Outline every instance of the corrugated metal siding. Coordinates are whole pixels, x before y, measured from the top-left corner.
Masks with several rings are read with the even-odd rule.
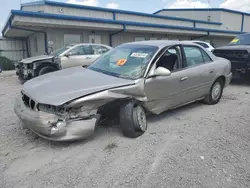
[[[46,6],[46,9],[45,9],[47,13],[60,14],[76,16],[82,16],[87,17],[98,18],[113,19],[113,14],[109,12],[102,11],[86,10],[81,9],[77,8],[71,8],[63,7],[57,6],[59,7],[51,6]]]
[[[31,56],[43,55],[45,52],[44,34],[42,33],[35,33],[29,37],[29,45]],[[37,38],[37,52],[36,49],[35,38]]]
[[[126,27],[129,32],[129,30],[132,31],[138,31],[146,33],[148,32],[153,33],[172,33],[176,34],[178,33],[182,35],[188,34],[193,35],[202,35],[206,34],[206,32],[192,31],[182,30],[174,29],[158,28],[147,27],[133,26],[128,26]]]
[[[178,17],[185,18],[207,21],[208,21],[208,16],[210,16],[211,21],[216,22],[220,22],[220,11],[210,11],[212,10],[206,11],[184,11],[186,10],[178,11],[173,11],[169,10],[167,11],[163,11],[156,14],[158,15],[162,15]]]
[[[250,16],[245,15],[244,18],[244,26],[243,31],[246,32],[250,32]]]
[[[52,46],[53,50],[56,50],[64,46],[64,35],[66,34],[81,35],[81,43],[89,43],[89,36],[94,34],[91,32],[93,31],[87,31],[72,29],[49,29],[47,30],[48,36],[48,42],[50,42],[50,40],[53,44]],[[93,33],[96,35],[100,35],[101,37],[101,43],[107,45],[109,45],[109,32],[105,31],[96,31]]]
[[[242,15],[234,13],[224,12],[222,12],[221,15],[221,21],[222,21],[224,26],[229,28],[228,29],[228,30],[239,31],[241,31]]]
[[[37,12],[41,11],[45,12],[45,6],[41,5],[38,5],[34,6],[25,6],[21,9],[24,11],[30,11]]]
[[[11,60],[16,61],[24,58],[27,57],[27,52],[26,48],[25,41],[18,40],[0,39],[0,56],[4,56],[10,59]]]
[[[23,50],[23,41],[17,40],[11,40],[7,39],[5,40],[0,40],[0,49],[3,50],[11,50],[9,49],[16,50]]]
[[[224,38],[229,38],[237,36],[234,34],[226,34],[222,33],[210,32],[210,36],[220,36]]]
[[[224,26],[218,25],[205,24],[201,23],[196,23],[196,28],[204,28],[215,29],[219,29],[217,30],[221,29],[225,30],[226,29],[222,27]]]
[[[10,52],[6,51],[2,51],[1,53],[0,51],[0,56],[2,56],[6,57],[11,60],[14,61],[18,61],[22,59],[27,57],[28,56],[24,54],[27,54],[22,51],[12,51]]]
[[[61,20],[53,19],[38,18],[32,17],[34,18],[27,17],[15,16],[15,18],[13,19],[19,26],[19,24],[23,25],[43,27],[60,27],[77,28],[84,27],[85,29],[89,28],[90,29],[95,29],[93,28],[105,30],[116,29],[118,30],[123,28],[122,25],[111,24],[101,23],[88,22],[78,21]]]
[[[193,27],[193,23],[191,22],[182,21],[174,20],[159,18],[149,17],[133,15],[117,13],[116,16],[116,20],[131,21],[136,22],[140,22],[156,24],[174,25],[180,26],[179,25],[183,26],[192,27]]]
[[[113,45],[114,47],[124,43],[131,42],[135,41],[135,38],[140,37],[144,38],[146,40],[150,40],[150,38],[156,38],[158,40],[190,40],[190,37],[188,36],[182,36],[174,35],[157,34],[152,34],[154,35],[147,33],[134,33],[130,32],[132,33],[121,33],[114,36],[113,37]]]

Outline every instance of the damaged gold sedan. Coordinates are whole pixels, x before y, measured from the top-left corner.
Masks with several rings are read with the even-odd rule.
[[[140,136],[146,131],[147,127],[146,112],[157,114],[197,100],[203,100],[210,105],[218,103],[222,95],[224,88],[231,82],[231,64],[228,60],[217,57],[194,43],[174,41],[145,41],[120,45],[108,52],[87,68],[80,67],[76,67],[44,75],[33,79],[25,83],[20,95],[16,100],[14,109],[16,114],[22,121],[24,126],[40,136],[47,139],[57,141],[85,139],[94,133],[96,127],[100,121],[106,118],[115,118],[119,117],[121,130],[125,136],[133,138]]]

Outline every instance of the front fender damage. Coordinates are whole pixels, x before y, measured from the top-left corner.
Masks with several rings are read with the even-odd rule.
[[[47,109],[43,107],[42,111],[36,111],[32,110],[23,103],[21,96],[15,106],[15,111],[18,116],[22,121],[26,128],[28,128],[41,137],[50,140],[59,141],[63,141],[84,139],[89,137],[94,134],[96,126],[99,121],[100,117],[104,114],[116,114],[116,116],[119,111],[119,105],[123,103],[128,100],[136,100],[142,103],[147,100],[143,88],[143,84],[136,84],[132,85],[109,89],[75,99],[66,103],[59,108],[53,108],[56,109],[61,109],[61,111],[51,111],[51,107]],[[46,116],[41,116],[40,114],[45,112],[47,114],[52,114],[56,117],[56,121],[51,122],[47,120]]]
[[[66,104],[66,108],[78,108],[82,106],[91,105],[89,104],[95,105],[96,108],[116,100],[132,99],[137,100],[142,102],[147,101],[143,86],[142,81],[138,81],[136,84],[132,85],[115,88],[113,88],[99,92],[79,98],[69,102]]]

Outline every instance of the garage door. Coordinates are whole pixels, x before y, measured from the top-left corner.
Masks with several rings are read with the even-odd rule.
[[[71,34],[65,34],[64,37],[64,45],[74,44],[78,44],[81,43],[81,35]]]

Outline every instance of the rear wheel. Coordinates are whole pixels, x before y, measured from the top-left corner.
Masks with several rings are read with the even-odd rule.
[[[141,136],[147,129],[147,124],[146,115],[145,111],[142,106],[134,102],[130,102],[125,105],[121,107],[120,112],[120,123],[121,129],[125,137],[134,138]]]
[[[52,72],[56,71],[57,70],[53,67],[51,66],[48,66],[41,68],[38,74],[39,76],[42,75]]]
[[[211,105],[217,104],[220,100],[223,92],[223,89],[224,85],[222,80],[221,79],[217,79],[213,84],[211,88],[209,93],[204,100],[205,103]]]

